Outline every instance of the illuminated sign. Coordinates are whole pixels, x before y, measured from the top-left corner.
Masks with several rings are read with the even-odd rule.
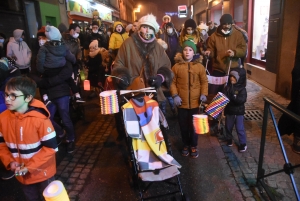
[[[178,7],[178,17],[181,18],[187,17],[188,12],[187,11],[187,6],[185,5],[181,5],[179,6]]]

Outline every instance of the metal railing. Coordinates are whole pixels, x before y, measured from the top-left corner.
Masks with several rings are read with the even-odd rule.
[[[296,167],[300,167],[300,164],[295,166],[294,166],[289,162],[281,137],[274,114],[272,108],[273,107],[275,108],[292,119],[298,123],[300,123],[300,116],[288,110],[274,101],[270,99],[265,97],[266,98],[263,98],[265,102],[264,107],[264,112],[262,130],[259,159],[258,165],[257,178],[257,184],[261,184],[261,185],[265,190],[267,194],[272,201],[276,200],[273,193],[272,192],[269,188],[269,186],[264,182],[264,178],[276,174],[283,172],[284,172],[289,175],[289,176],[291,180],[296,197],[298,201],[300,201],[300,197],[297,188],[293,174]],[[264,149],[265,149],[266,136],[268,117],[268,115],[269,111],[276,131],[277,136],[281,149],[285,162],[285,163],[282,170],[276,171],[265,175],[265,171],[262,166],[263,166]]]

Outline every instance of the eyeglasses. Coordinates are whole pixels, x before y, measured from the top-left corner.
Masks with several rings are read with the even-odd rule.
[[[15,101],[17,97],[25,96],[27,95],[22,94],[24,95],[20,95],[10,94],[5,93],[4,95],[3,93],[3,97],[6,99],[8,96],[11,101]]]

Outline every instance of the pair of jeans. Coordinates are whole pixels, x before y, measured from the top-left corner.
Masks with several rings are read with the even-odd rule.
[[[239,143],[242,144],[246,144],[246,135],[244,127],[244,116],[242,115],[226,115],[225,120],[225,125],[227,137],[229,140],[233,138],[232,133],[232,131],[235,124],[236,131],[239,139]]]
[[[58,110],[59,114],[64,126],[65,130],[66,130],[67,138],[66,138],[68,142],[74,141],[75,139],[75,133],[72,120],[71,120],[69,112],[69,106],[70,96],[64,96],[59,98],[53,99],[51,99],[51,103],[47,105],[47,109],[49,110],[50,114],[50,119],[58,136],[62,136],[63,134],[63,129],[54,121],[54,117],[57,110]]]
[[[194,132],[193,121],[193,115],[199,113],[199,108],[188,109],[178,108],[178,120],[180,128],[182,140],[185,146],[197,147],[198,143],[198,135]]]
[[[26,200],[31,201],[39,201],[44,200],[44,198],[42,194],[44,190],[51,182],[55,180],[55,178],[54,176],[44,181],[37,183],[27,185],[21,184],[23,192],[24,192]]]

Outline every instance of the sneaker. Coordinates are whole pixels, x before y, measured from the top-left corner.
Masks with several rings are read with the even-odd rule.
[[[181,151],[182,156],[188,156],[189,154],[189,146],[184,146],[182,150]]]
[[[197,158],[199,156],[197,147],[191,147],[190,154],[191,157],[193,158]]]
[[[227,140],[227,146],[232,147],[233,145],[232,139],[228,139],[230,140]]]
[[[242,144],[238,147],[238,151],[240,152],[244,152],[248,149],[247,148],[246,144]]]
[[[44,102],[45,106],[49,105],[51,102],[49,99],[46,99]]]
[[[75,144],[72,140],[71,142],[68,142],[67,147],[67,152],[69,153],[73,153],[75,148]]]
[[[82,103],[86,101],[82,100],[82,98],[81,97],[77,97],[75,98],[76,102],[82,102]]]
[[[2,178],[4,180],[8,180],[14,177],[15,175],[16,174],[12,171],[5,171],[2,175],[1,179]]]

